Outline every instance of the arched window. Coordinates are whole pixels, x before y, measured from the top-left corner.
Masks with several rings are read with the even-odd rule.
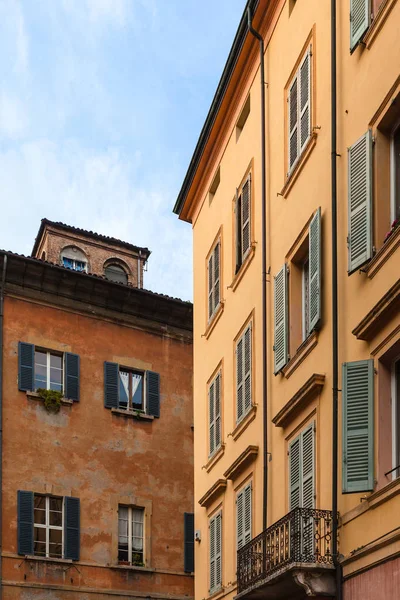
[[[105,273],[105,277],[109,280],[113,281],[128,284],[128,276],[125,270],[121,266],[112,263],[106,266],[104,271]]]
[[[68,246],[62,250],[61,255],[61,264],[65,267],[78,271],[87,271],[87,258],[84,252],[78,248],[73,246]]]

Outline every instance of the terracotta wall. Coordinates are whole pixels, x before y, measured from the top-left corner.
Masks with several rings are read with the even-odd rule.
[[[380,598],[387,600],[394,600],[400,597],[400,558],[396,558],[364,572],[344,582],[343,591],[343,600],[373,600]]]

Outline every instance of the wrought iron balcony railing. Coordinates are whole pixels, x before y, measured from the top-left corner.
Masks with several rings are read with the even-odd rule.
[[[332,511],[303,508],[296,508],[256,537],[238,551],[238,593],[245,591],[287,566],[296,563],[333,564],[333,558],[331,552]]]

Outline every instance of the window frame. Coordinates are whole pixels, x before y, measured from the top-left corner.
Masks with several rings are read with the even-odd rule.
[[[220,365],[208,384],[208,441],[209,449],[208,458],[211,459],[218,451],[222,446],[222,379],[222,365]],[[219,377],[219,406],[218,417],[216,409],[217,401],[216,388],[217,390],[217,380]],[[214,388],[213,401],[213,413],[214,417],[211,421],[211,389]],[[219,445],[216,444],[216,439],[217,417],[219,420]],[[214,447],[211,451],[211,427],[214,427],[213,439],[214,441]]]
[[[64,545],[65,511],[65,498],[60,496],[56,496],[37,493],[34,493],[34,503],[36,497],[40,497],[45,498],[45,524],[35,523],[35,510],[39,510],[34,506],[34,516],[33,520],[34,540],[34,555],[46,558],[64,558]],[[50,500],[53,499],[62,500],[62,526],[55,526],[50,524]],[[50,556],[50,530],[62,531],[61,542],[61,556]],[[35,552],[35,528],[46,530],[46,552],[45,556]]]
[[[313,129],[312,125],[313,121],[313,100],[312,96],[313,88],[313,82],[312,78],[313,74],[313,40],[309,39],[301,53],[300,58],[293,74],[292,74],[286,87],[287,92],[287,109],[286,113],[287,133],[286,144],[287,142],[287,178],[289,178],[298,165],[311,138]],[[301,76],[302,68],[308,57],[308,100],[303,108],[301,108]],[[296,122],[292,129],[290,124],[291,120],[291,90],[296,82]],[[301,127],[302,119],[308,108],[308,134],[304,142],[301,144]],[[297,142],[297,156],[291,165],[291,137],[296,130]]]
[[[209,537],[209,554],[208,567],[209,571],[208,575],[209,585],[209,591],[210,595],[222,589],[223,573],[223,515],[222,506],[208,519]],[[217,561],[219,557],[220,577],[220,581],[216,582],[214,586],[211,585],[211,571],[213,559],[215,563],[215,579],[217,579]],[[219,520],[220,535],[219,546],[220,551],[218,552],[217,530],[218,518]],[[213,523],[215,528],[215,542],[213,548],[211,534]],[[212,556],[214,551],[214,557]]]
[[[252,162],[247,169],[245,175],[236,191],[234,199],[234,250],[233,254],[234,262],[234,277],[236,277],[241,270],[253,248],[253,178],[252,174],[253,170]],[[244,224],[243,217],[243,191],[246,185],[248,185],[248,217]],[[244,226],[248,223],[248,232],[249,240],[248,247],[244,251]]]
[[[307,253],[303,260],[302,267],[302,342],[306,341],[310,334],[309,310],[310,294],[309,284],[310,280],[310,261],[309,252],[307,249]],[[308,236],[309,239],[309,233]]]
[[[222,239],[221,234],[219,231],[207,256],[206,268],[207,274],[207,313],[208,317],[207,322],[210,323],[218,311],[218,310],[222,303],[221,295],[222,263]],[[216,278],[215,267],[215,261],[217,249],[218,247],[218,278]],[[218,303],[215,302],[216,294],[217,289],[218,291]],[[210,298],[212,305],[212,310],[210,313]],[[212,270],[210,279],[210,262]]]
[[[396,160],[395,155],[394,140],[396,133],[400,136],[400,119],[399,117],[392,129],[390,136],[390,224],[397,219],[400,219],[400,214],[396,218],[396,196],[400,196],[400,189],[396,190],[396,177],[395,168],[398,160],[400,164],[400,157]],[[399,202],[400,204],[400,197]]]
[[[128,400],[126,408],[123,404],[121,406],[121,398],[119,398],[119,410],[125,410],[128,412],[141,412],[146,414],[146,372],[141,370],[130,367],[124,367],[123,365],[119,365],[118,372],[118,385],[121,385],[122,381],[120,377],[120,372],[129,373],[129,393]],[[133,407],[132,398],[132,374],[141,375],[142,379],[142,408]]]
[[[36,387],[36,352],[40,352],[46,355],[46,387],[43,389],[51,390],[51,368],[59,370],[58,367],[51,367],[51,356],[57,356],[61,358],[62,367],[61,368],[61,390],[54,390],[59,391],[64,395],[65,391],[65,353],[57,351],[51,350],[38,346],[34,346],[34,376],[35,392],[42,386]],[[44,366],[43,364],[38,366]]]
[[[392,475],[392,480],[398,479],[400,476],[400,403],[400,354],[393,359],[391,367],[391,386],[392,408],[392,412],[391,416],[392,420],[392,466],[393,470]],[[398,373],[396,378],[396,376],[396,367],[397,365]]]
[[[143,507],[134,505],[118,504],[118,529],[117,552],[117,556],[118,564],[122,564],[128,562],[130,566],[140,566],[144,567],[146,564],[146,544],[145,525],[146,521],[145,516],[145,508]],[[141,511],[142,517],[142,523],[141,521],[142,529],[142,565],[134,564],[132,560],[133,553],[140,554],[140,552],[136,550],[134,551],[132,542],[133,534],[133,510],[137,510]],[[119,525],[120,517],[120,508],[128,509],[128,517],[127,521],[128,525],[128,546],[127,550],[129,561],[124,561],[119,559],[120,545]]]
[[[234,351],[235,367],[234,374],[235,378],[234,382],[235,388],[235,403],[236,407],[235,414],[235,426],[240,424],[250,412],[254,405],[253,400],[253,356],[254,352],[253,345],[253,318],[250,318],[243,327],[234,342]],[[245,387],[246,377],[245,360],[246,350],[245,346],[246,342],[246,335],[249,330],[250,332],[249,353],[250,357],[249,361],[250,363],[249,374],[250,382],[249,386],[250,390],[250,403],[246,410],[245,403]],[[238,390],[239,386],[238,381],[238,348],[240,343],[242,343],[242,371],[243,377],[241,381],[243,404],[243,411],[239,418],[238,413]]]

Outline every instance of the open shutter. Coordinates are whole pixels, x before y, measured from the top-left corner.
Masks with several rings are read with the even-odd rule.
[[[321,317],[321,210],[319,207],[318,210],[312,219],[309,228],[309,304],[308,308],[309,312],[309,331],[311,331],[319,325]]]
[[[236,242],[235,246],[236,256],[236,264],[235,273],[238,272],[242,263],[242,225],[241,196],[238,195],[238,191],[236,188],[235,213],[235,222],[236,236],[235,234]]]
[[[350,0],[350,50],[353,51],[369,27],[371,10],[370,0]]]
[[[288,100],[288,133],[289,137],[288,141],[289,165],[289,173],[295,163],[299,155],[298,142],[299,131],[298,130],[298,75],[296,75],[289,89]]]
[[[359,268],[372,257],[373,250],[372,239],[372,134],[370,130],[349,148],[348,153],[348,272],[351,273]]]
[[[342,469],[343,493],[372,491],[374,486],[374,460],[373,443],[374,433],[373,416],[374,394],[374,366],[373,359],[360,361],[343,363],[343,464]]]
[[[251,541],[252,535],[251,527],[252,513],[252,487],[250,482],[244,489],[244,545]]]
[[[194,572],[194,514],[185,512],[184,515],[184,571],[190,573]]]
[[[70,399],[75,401],[79,401],[80,397],[80,357],[76,354],[69,353],[65,353],[65,396]]]
[[[244,372],[243,374],[244,366],[244,340],[242,336],[238,342],[236,348],[236,383],[237,417],[237,422],[240,421],[244,413]]]
[[[241,490],[237,495],[236,503],[237,511],[237,551],[244,545],[244,490]]]
[[[214,452],[216,448],[215,435],[215,381],[213,381],[209,388],[209,434],[210,452],[210,456]]]
[[[110,408],[118,408],[119,404],[119,366],[117,363],[105,362],[104,365],[104,401],[105,407]]]
[[[251,378],[252,372],[252,328],[250,323],[245,332],[243,337],[244,341],[244,413],[247,413],[250,409],[252,405],[252,383]]]
[[[220,589],[222,582],[222,514],[220,511],[215,517],[216,524],[215,529],[215,575],[216,587]]]
[[[216,522],[215,517],[210,520],[209,526],[210,558],[210,593],[216,588],[216,571],[215,562],[216,528]]]
[[[314,508],[314,497],[315,493],[314,478],[314,422],[301,433],[301,506],[304,508]]]
[[[160,416],[160,376],[157,372],[147,371],[146,374],[146,384],[147,406],[147,414],[151,415],[157,418],[161,417]]]
[[[284,367],[288,360],[288,319],[287,296],[287,268],[285,263],[274,279],[274,373],[276,374]]]
[[[69,497],[65,497],[65,520],[64,543],[64,557],[68,559],[79,560],[80,556],[80,502],[79,498]]]
[[[299,435],[295,440],[292,441],[289,447],[289,510],[292,510],[301,506],[301,465],[300,461],[301,447],[301,440]]]
[[[34,344],[19,342],[18,347],[18,386],[20,391],[34,391]]]
[[[215,380],[215,440],[215,449],[219,449],[221,442],[221,409],[220,411],[221,403],[221,373],[218,374]]]
[[[250,248],[251,240],[251,200],[250,195],[251,193],[250,174],[243,186],[241,196],[242,200],[241,205],[242,203],[242,263],[247,254]]]
[[[220,302],[220,242],[218,242],[215,247],[214,252],[214,291],[213,295],[214,299],[213,306],[213,313],[218,306]]]
[[[311,101],[310,103],[311,95],[311,49],[309,49],[306,54],[300,66],[299,72],[300,90],[299,88],[300,96],[299,114],[300,134],[300,154],[310,138],[311,130]]]
[[[214,286],[213,287],[214,265],[214,253],[212,252],[209,258],[208,265],[208,304],[209,320],[212,316],[214,311],[213,292]]]
[[[18,549],[18,555],[33,555],[34,551],[34,494],[30,491],[18,491],[17,498],[18,531],[17,533]]]

